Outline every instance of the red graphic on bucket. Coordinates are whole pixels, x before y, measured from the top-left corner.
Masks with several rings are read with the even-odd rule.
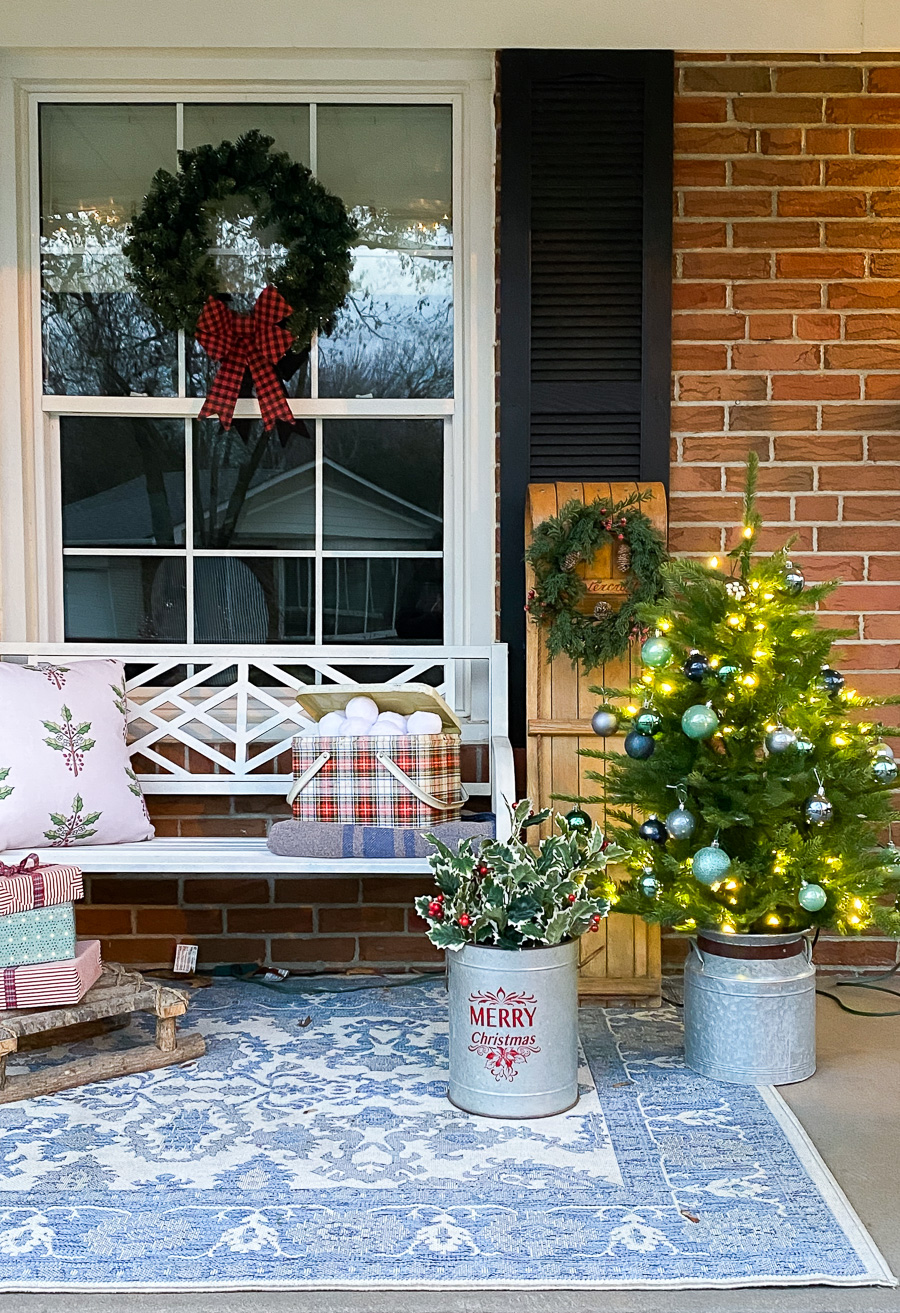
[[[473,1031],[469,1051],[485,1057],[485,1065],[497,1081],[504,1080],[512,1081],[518,1073],[519,1064],[526,1064],[529,1055],[540,1052],[532,1029],[536,1010],[536,997],[518,992],[507,992],[499,987],[496,992],[480,992],[469,994],[470,1024],[486,1028]]]

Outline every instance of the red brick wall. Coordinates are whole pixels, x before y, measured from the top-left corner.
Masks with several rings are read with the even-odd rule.
[[[741,464],[750,446],[760,454],[764,546],[778,547],[789,534],[798,534],[797,558],[809,578],[839,577],[845,582],[826,604],[825,622],[855,632],[836,657],[856,688],[879,693],[900,691],[900,57],[692,55],[678,58],[675,179],[674,388],[670,546],[689,555],[726,548],[740,511]],[[876,969],[896,961],[896,942],[870,936],[853,942],[825,937],[817,950],[821,963]],[[665,950],[670,966],[679,962],[684,946],[670,937]]]

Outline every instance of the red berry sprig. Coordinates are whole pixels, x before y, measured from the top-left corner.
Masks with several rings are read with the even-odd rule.
[[[594,914],[591,919],[590,928],[591,932],[598,932],[599,930],[601,918],[599,914]]]
[[[458,924],[462,929],[468,928],[471,923],[471,920],[468,915],[462,914],[459,918]]]
[[[438,894],[429,904],[429,914],[436,919],[441,919],[444,911],[443,906],[444,898],[443,894]]]

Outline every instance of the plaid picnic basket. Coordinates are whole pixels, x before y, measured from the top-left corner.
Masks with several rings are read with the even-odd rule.
[[[373,696],[383,709],[401,710],[404,714],[426,709],[440,712],[446,732],[430,735],[343,737],[294,737],[292,759],[294,782],[288,796],[295,820],[335,822],[368,826],[425,826],[459,819],[464,798],[460,780],[459,724],[441,697],[430,686],[411,684],[400,689],[377,686],[327,686],[327,690],[298,695],[298,701],[318,719],[328,710],[344,706],[349,698],[363,693]]]

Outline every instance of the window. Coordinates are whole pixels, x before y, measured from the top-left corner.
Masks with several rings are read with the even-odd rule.
[[[447,538],[463,531],[447,522],[445,491],[460,472],[454,232],[454,105],[445,103],[336,101],[234,103],[46,101],[39,106],[41,338],[43,400],[58,498],[57,556],[61,563],[62,634],[66,639],[153,643],[436,643],[448,639],[445,600],[456,554]],[[122,249],[126,227],[158,168],[175,169],[178,149],[235,137],[252,128],[263,130],[343,199],[359,224],[351,294],[332,331],[280,365],[297,424],[293,433],[263,432],[255,399],[241,400],[232,430],[197,417],[211,375],[210,362],[190,338],[160,330],[129,286]],[[234,310],[248,311],[280,257],[275,233],[259,231],[250,208],[237,199],[209,214],[210,244]]]

